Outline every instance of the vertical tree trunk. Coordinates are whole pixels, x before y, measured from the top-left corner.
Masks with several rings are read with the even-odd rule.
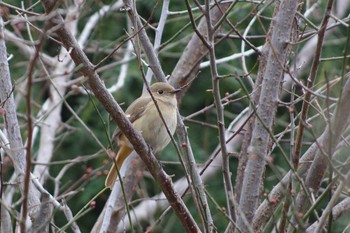
[[[271,140],[272,131],[271,131],[279,99],[280,88],[285,66],[286,59],[288,58],[290,50],[290,40],[292,31],[292,27],[297,8],[298,0],[282,0],[279,8],[273,19],[273,27],[271,37],[267,37],[266,43],[269,43],[271,47],[269,54],[263,79],[261,93],[258,105],[256,109],[256,118],[252,133],[252,137],[248,151],[248,160],[243,180],[242,193],[239,204],[238,227],[242,232],[249,232],[251,229],[249,225],[252,221],[254,213],[258,206],[261,193],[261,185],[266,162],[265,162]]]

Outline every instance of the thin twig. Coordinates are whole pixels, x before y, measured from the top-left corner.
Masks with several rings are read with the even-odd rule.
[[[158,181],[163,191],[166,195],[174,210],[187,232],[198,232],[200,231],[198,227],[184,203],[177,193],[174,190],[172,182],[169,176],[164,172],[155,158],[152,152],[148,147],[140,133],[133,129],[132,125],[125,115],[120,107],[116,102],[111,94],[107,91],[97,73],[96,72],[94,67],[80,48],[72,34],[63,26],[57,29],[57,33],[61,41],[67,49],[71,49],[70,55],[76,65],[84,64],[80,70],[80,72],[86,76],[92,90],[97,98],[104,106],[118,125],[120,129],[126,136],[133,146],[135,150],[140,156],[148,167],[152,174]],[[53,21],[53,26],[64,25],[62,17],[58,14]],[[53,9],[49,0],[43,0],[42,3],[47,13],[48,13]],[[155,70],[152,71],[156,74]]]
[[[232,220],[235,220],[234,213],[234,204],[233,189],[231,179],[231,173],[229,167],[229,158],[226,146],[225,132],[224,109],[221,101],[220,88],[219,84],[220,80],[215,61],[216,60],[215,53],[215,29],[213,23],[212,25],[210,6],[209,0],[205,1],[205,11],[204,15],[206,19],[207,25],[207,30],[208,40],[206,41],[209,51],[211,73],[212,79],[213,93],[215,105],[217,113],[217,121],[219,137],[220,144],[223,161],[223,165],[222,163],[224,181],[227,206],[227,212],[228,216],[230,216]]]

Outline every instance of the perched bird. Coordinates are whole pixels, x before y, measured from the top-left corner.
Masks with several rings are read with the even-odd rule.
[[[144,139],[151,147],[154,153],[156,153],[164,149],[171,140],[169,135],[152,98],[148,91],[147,91],[130,105],[125,112],[127,117],[128,117],[134,128],[140,132]],[[158,106],[169,131],[173,135],[176,129],[177,123],[177,105],[176,94],[182,89],[175,89],[167,83],[157,82],[150,86],[150,91]],[[116,163],[119,170],[120,170],[124,161],[130,154],[133,150],[132,145],[123,133],[117,130],[114,135],[113,140],[116,140],[119,147],[115,160],[107,176],[105,183],[106,187],[112,188],[116,180],[118,175],[115,165]]]

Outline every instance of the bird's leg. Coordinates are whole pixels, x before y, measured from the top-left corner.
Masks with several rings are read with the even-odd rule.
[[[153,151],[153,149],[151,145],[146,142],[148,149],[148,153],[154,152]]]
[[[159,165],[163,170],[164,166],[160,161],[160,160],[157,159],[157,155],[155,154],[151,145],[147,143],[146,143],[148,147],[148,151],[149,153],[153,152],[153,154],[154,154]]]

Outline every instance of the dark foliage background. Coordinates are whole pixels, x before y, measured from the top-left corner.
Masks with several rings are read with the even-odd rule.
[[[60,114],[61,120],[55,134],[53,156],[49,164],[49,176],[43,186],[59,200],[65,200],[75,216],[86,204],[90,205],[77,221],[82,233],[91,231],[109,196],[109,190],[100,193],[93,204],[88,204],[104,187],[104,180],[111,161],[94,138],[92,134],[106,147],[116,126],[97,99],[91,94],[83,93],[90,88],[78,72],[73,71],[70,80],[76,81],[73,85],[67,84],[68,88],[62,97],[64,103]],[[179,109],[187,129],[197,164],[204,164],[219,144],[216,109],[212,108],[190,119],[186,117],[214,103],[210,67],[206,66],[198,71],[194,80],[181,101]],[[93,64],[97,64],[119,46],[112,56],[100,65],[98,73],[106,86],[110,87],[117,83],[120,76],[122,60],[126,52],[126,40],[132,31],[130,22],[125,11],[121,7],[102,16],[91,32],[84,46],[84,51]],[[297,85],[293,95],[295,100],[291,100],[291,89],[283,89],[272,131],[280,147],[276,148],[276,144],[271,145],[273,149],[268,157],[273,162],[266,167],[261,200],[265,200],[266,196],[291,168],[282,154],[289,156],[292,148],[290,127],[292,110],[297,124],[303,101],[304,90]],[[333,98],[338,98],[344,82],[334,81],[349,71],[348,60],[343,57],[348,56],[349,30],[349,18],[343,18],[345,26],[341,23],[325,38],[316,81],[313,86],[314,91]],[[165,74],[170,75],[194,32],[184,1],[170,1],[169,11],[179,13],[168,16],[162,39],[163,46],[160,50],[158,57]],[[220,93],[222,97],[235,93],[224,106],[225,128],[249,105],[253,90],[247,78],[248,75],[242,66],[242,61],[240,57],[217,65],[219,74],[223,77],[220,81]],[[256,48],[265,43],[276,1],[263,2],[239,1],[232,9],[226,17],[242,35],[249,26],[248,39]],[[15,87],[14,92],[23,141],[27,138],[27,124],[25,90],[30,58],[23,53],[23,49],[9,39],[6,43],[12,82]],[[319,1],[314,9],[315,1],[301,1],[300,14],[312,9],[306,20],[300,15],[296,18],[297,30],[300,40],[291,46],[292,52],[287,63],[290,68],[295,66],[295,59],[308,41],[317,36],[311,22],[318,27],[322,20],[327,1]],[[1,11],[5,24],[5,29],[27,42],[27,46],[32,47],[30,40],[39,40],[41,33],[34,28],[44,29],[47,25],[47,21],[33,20],[31,25],[26,24],[26,20],[14,20],[22,17],[16,7],[21,8],[21,2],[6,0],[1,5]],[[334,108],[334,100],[313,97],[307,123],[310,127],[306,129],[303,139],[302,155],[323,131]],[[31,94],[32,116],[35,120],[43,104],[50,96],[50,87],[54,79],[60,79],[63,74],[70,70],[60,70],[61,74],[53,74],[54,66],[44,66],[38,61],[35,65]],[[134,54],[139,46],[135,39],[128,65],[125,82],[119,90],[112,93],[117,102],[122,104],[123,110],[142,93],[143,81],[139,62]],[[204,184],[210,208],[217,232],[224,232],[229,222],[225,216],[226,198],[221,169]],[[184,232],[177,218],[171,209],[164,217],[162,209],[155,215],[139,222],[135,227],[135,232],[144,232],[151,224],[154,232]],[[226,57],[241,51],[242,40],[227,23],[223,23],[217,33],[215,49],[217,59]],[[150,24],[145,28],[149,37],[153,41],[162,10],[162,1],[137,1],[137,10],[144,21]],[[173,145],[169,144],[159,157],[165,171],[176,181],[184,176],[184,172],[177,156]],[[77,32],[78,37],[91,17],[106,4],[114,5],[115,1],[104,1],[88,0],[79,6]],[[160,187],[146,171],[131,202],[131,207],[137,206],[140,202],[161,192]],[[45,38],[41,46],[41,52],[51,56],[53,61],[71,59],[58,57],[61,46],[52,39]],[[349,159],[348,146],[337,152],[335,159],[337,170],[346,172],[349,167]],[[245,56],[246,67],[250,77],[255,81],[259,66],[259,56],[254,52],[251,56]],[[282,214],[282,203],[270,218],[263,232],[273,232]],[[349,214],[337,220],[328,232],[345,232],[345,226],[349,227]],[[59,229],[68,222],[61,211],[55,211],[51,224]],[[305,84],[310,72],[309,64],[297,68],[296,77]],[[5,181],[10,180],[13,171],[11,162],[5,156],[2,174]],[[189,194],[184,199],[196,222],[200,222],[200,217]],[[237,156],[230,156],[230,171],[235,182],[238,163]],[[33,141],[32,168],[36,165],[36,158],[40,145],[38,135]],[[314,208],[319,215],[327,205],[331,196],[327,195]],[[75,5],[69,1],[61,1],[56,9],[61,9],[65,17],[69,7]],[[43,15],[44,10],[41,4],[35,4],[34,8],[27,10]],[[55,179],[68,165],[69,167],[59,180],[60,188],[55,191]],[[202,15],[199,10],[194,10],[193,15],[197,23]],[[342,193],[342,199],[349,198],[349,185]],[[21,205],[13,205],[13,216],[20,212]],[[14,204],[22,199],[18,190],[13,199]],[[326,188],[329,183],[326,177],[321,185],[321,189]],[[240,152],[239,147],[228,149],[231,153]],[[0,117],[0,128],[4,129],[4,120]],[[26,9],[35,2],[23,3]],[[141,68],[146,72],[148,67],[143,63]],[[252,26],[248,24],[259,14]],[[314,222],[316,218],[313,214],[309,221]],[[313,33],[311,37],[301,37]],[[52,75],[48,79],[46,71]],[[208,61],[208,55],[202,61]],[[335,4],[343,4],[340,0]],[[142,53],[141,58],[147,60]],[[73,162],[77,157],[81,160]],[[59,38],[54,33],[52,37]],[[39,120],[34,123],[40,125]],[[246,45],[246,50],[251,49]]]

